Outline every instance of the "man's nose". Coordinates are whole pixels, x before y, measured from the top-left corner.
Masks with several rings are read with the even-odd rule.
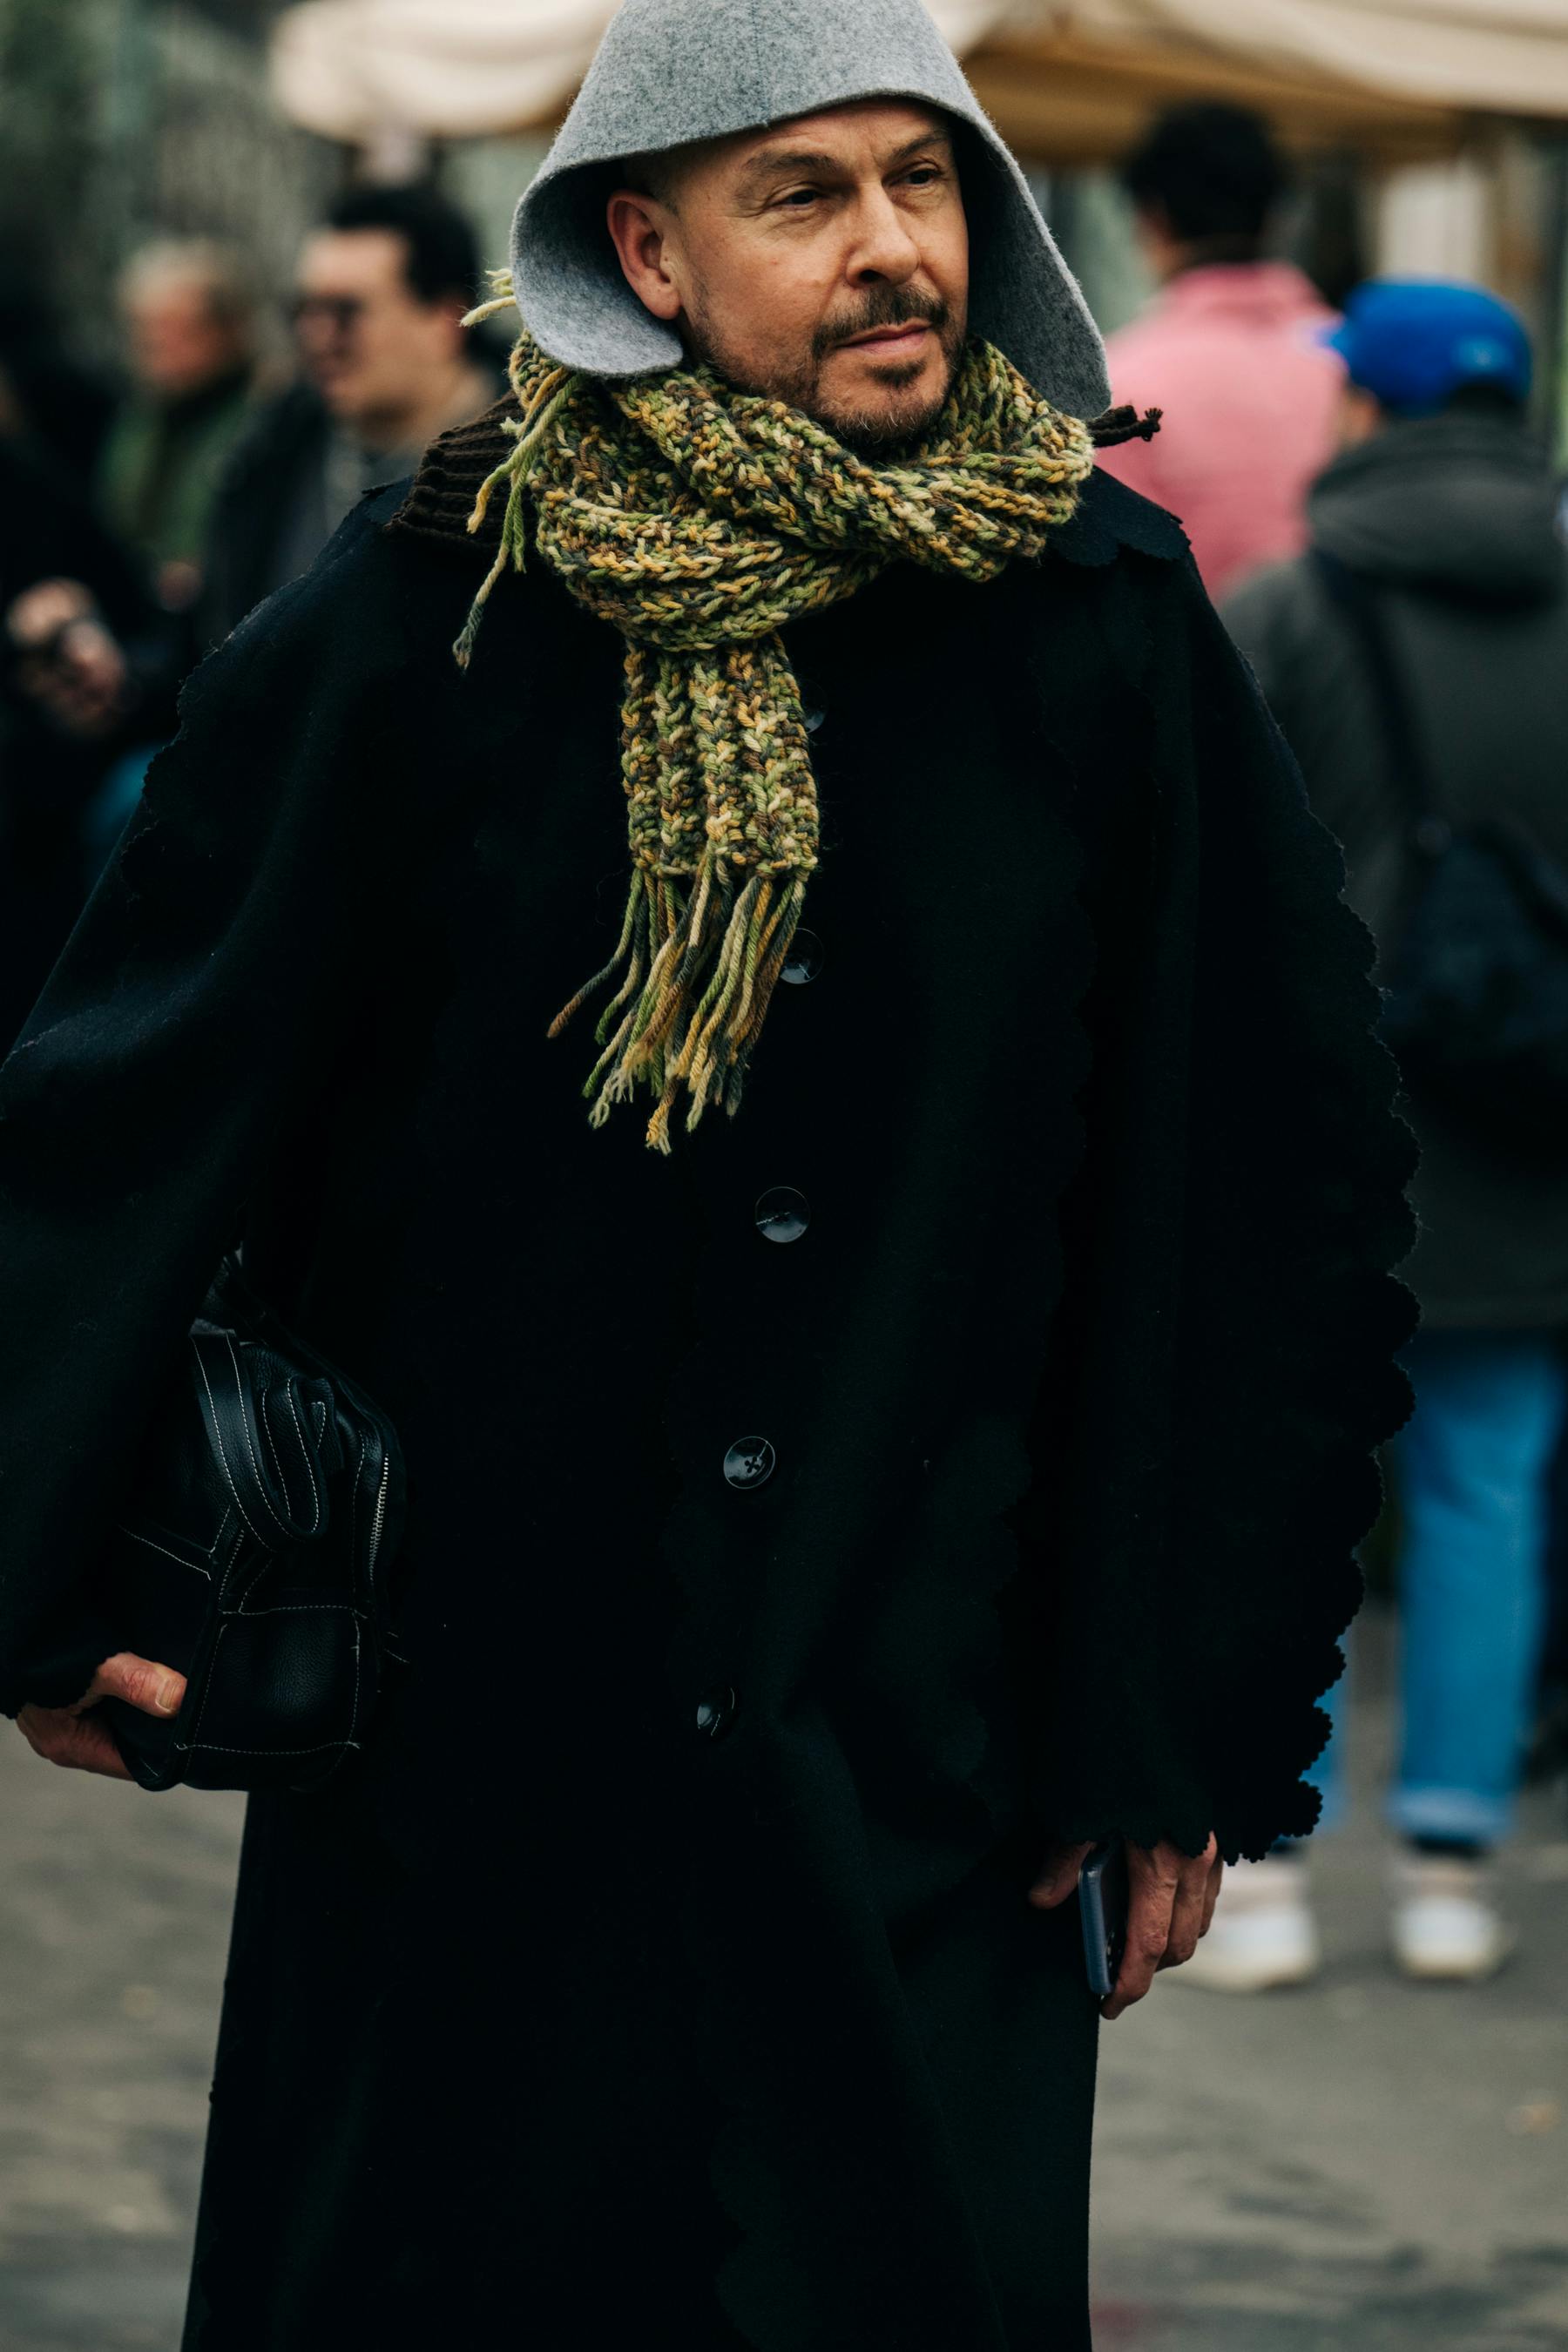
[[[914,276],[921,267],[922,254],[901,211],[885,191],[879,191],[862,205],[857,225],[858,232],[847,274],[857,285],[882,279],[901,285]]]

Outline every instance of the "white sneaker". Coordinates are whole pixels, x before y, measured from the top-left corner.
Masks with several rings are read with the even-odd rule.
[[[1260,1862],[1241,1862],[1226,1871],[1211,1928],[1190,1962],[1172,1974],[1174,1979],[1215,1991],[1253,1992],[1301,1984],[1317,1973],[1321,1960],[1320,1937],[1308,1897],[1308,1875],[1305,1862],[1271,1857]]]
[[[1409,1977],[1432,1981],[1479,1981],[1495,1973],[1510,1953],[1514,1941],[1494,1906],[1491,1874],[1483,1864],[1467,1859],[1414,1853],[1400,1856],[1394,1864],[1391,1933],[1395,1963]]]

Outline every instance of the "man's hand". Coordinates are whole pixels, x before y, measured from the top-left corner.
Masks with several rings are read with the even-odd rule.
[[[27,1705],[18,1714],[17,1725],[37,1755],[57,1765],[125,1780],[132,1779],[102,1718],[90,1712],[103,1697],[118,1698],[155,1717],[167,1718],[176,1714],[185,1693],[185,1678],[174,1671],[126,1652],[110,1657],[99,1666],[84,1696],[71,1706],[57,1709]]]
[[[1112,2021],[1148,1993],[1157,1972],[1189,1960],[1211,1924],[1225,1870],[1213,1835],[1202,1854],[1194,1859],[1166,1842],[1152,1851],[1128,1845],[1131,1895],[1127,1944],[1115,1988],[1101,2006],[1102,2017]],[[1053,1849],[1028,1898],[1043,1910],[1055,1909],[1075,1895],[1080,1868],[1094,1846],[1084,1844]]]

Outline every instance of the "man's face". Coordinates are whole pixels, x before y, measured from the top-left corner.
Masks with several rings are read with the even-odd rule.
[[[362,429],[390,425],[427,407],[458,355],[461,337],[459,301],[421,301],[408,285],[405,240],[393,230],[319,231],[306,241],[297,276],[296,330],[302,360],[331,412],[342,422]]]
[[[124,299],[132,371],[138,382],[154,394],[175,399],[198,393],[229,374],[244,358],[244,336],[220,314],[209,286],[197,278],[170,273],[136,284]]]
[[[970,247],[951,130],[940,113],[911,102],[878,100],[837,109],[679,153],[658,164],[655,195],[621,191],[609,203],[609,225],[629,281],[648,310],[679,327],[691,352],[743,389],[779,398],[816,417],[853,446],[873,452],[916,438],[938,415],[949,394],[967,332]]]

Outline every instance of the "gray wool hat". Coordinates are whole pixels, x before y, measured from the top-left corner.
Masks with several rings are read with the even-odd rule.
[[[626,281],[605,226],[605,207],[620,160],[754,129],[867,98],[902,98],[935,105],[974,135],[964,141],[965,197],[972,221],[971,329],[1003,350],[1028,380],[1061,410],[1097,417],[1110,402],[1103,344],[1080,291],[1047,228],[1021,171],[920,0],[624,0],[545,163],[520,204],[512,232],[511,268],[520,310],[537,344],[556,362],[597,376],[627,377],[679,365],[684,354],[675,331],[646,310]]]

